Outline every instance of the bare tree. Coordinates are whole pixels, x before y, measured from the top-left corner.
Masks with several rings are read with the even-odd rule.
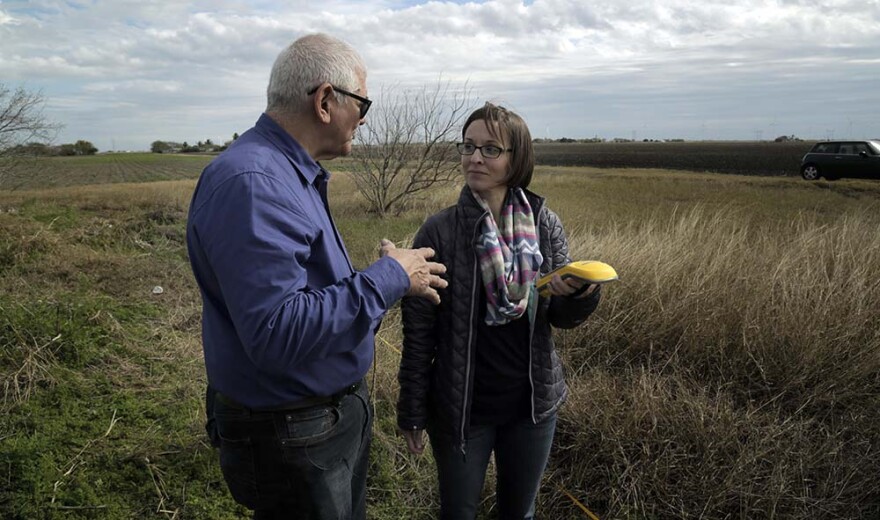
[[[14,90],[0,82],[0,185],[12,173],[14,168],[27,153],[29,143],[42,143],[51,141],[61,126],[48,120],[43,113],[45,99],[41,91],[32,92],[20,87]]]
[[[439,184],[444,184],[457,179],[459,172],[459,157],[454,146],[464,118],[471,103],[472,91],[466,82],[461,88],[453,88],[450,82],[440,79],[434,84],[415,89],[382,88],[366,123],[358,133],[359,144],[354,153],[355,162],[354,177],[358,189],[368,201],[371,211],[383,217],[392,211],[399,213],[411,200],[413,195]]]

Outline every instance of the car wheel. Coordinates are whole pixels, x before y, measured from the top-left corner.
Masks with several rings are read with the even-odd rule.
[[[811,181],[817,180],[820,178],[820,174],[819,170],[817,166],[813,164],[809,164],[801,167],[801,174],[803,179]]]

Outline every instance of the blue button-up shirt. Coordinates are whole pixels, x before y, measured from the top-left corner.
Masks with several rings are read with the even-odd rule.
[[[330,175],[281,127],[264,113],[256,124],[206,167],[199,180],[190,207],[187,228],[187,244],[191,265],[203,299],[202,341],[209,384],[223,394],[252,408],[276,407],[308,397],[332,395],[364,377],[373,358],[374,332],[385,312],[407,291],[410,280],[398,262],[385,256],[361,272],[355,272],[326,204],[326,183]]]

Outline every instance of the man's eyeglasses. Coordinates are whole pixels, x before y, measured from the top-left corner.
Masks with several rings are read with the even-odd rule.
[[[336,92],[350,97],[360,102],[360,119],[363,119],[366,115],[372,103],[370,99],[358,95],[343,89],[331,84],[332,89]],[[307,95],[312,96],[320,87],[320,85],[307,92]]]
[[[498,158],[504,152],[509,152],[514,150],[510,148],[505,149],[494,145],[489,145],[477,146],[472,143],[457,143],[456,147],[460,155],[470,156],[474,154],[478,149],[484,158]]]

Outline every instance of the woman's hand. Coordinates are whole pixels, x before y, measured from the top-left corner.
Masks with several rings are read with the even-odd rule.
[[[412,453],[418,455],[422,454],[425,446],[424,441],[424,430],[419,429],[417,430],[405,430],[402,432],[407,444],[408,450]]]
[[[564,280],[558,275],[554,275],[549,284],[551,294],[555,296],[572,296],[576,298],[584,298],[588,297],[594,293],[599,285],[590,283],[574,277],[570,277]]]

